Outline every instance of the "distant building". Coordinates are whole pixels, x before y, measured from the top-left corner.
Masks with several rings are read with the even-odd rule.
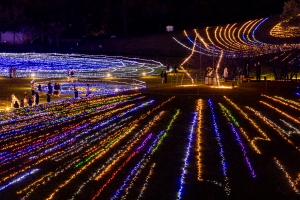
[[[8,31],[6,32],[1,32],[1,44],[7,44],[11,45],[22,44],[24,43],[24,34],[23,34],[19,32],[15,33],[15,32]]]

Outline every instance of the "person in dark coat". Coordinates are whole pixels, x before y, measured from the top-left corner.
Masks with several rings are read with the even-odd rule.
[[[160,75],[161,77],[161,82],[164,83],[164,71],[162,71]]]
[[[261,65],[259,61],[256,66],[256,80],[259,81],[260,81],[261,71]]]
[[[38,105],[39,103],[39,95],[37,91],[35,94],[36,99],[35,97],[35,104]]]
[[[38,86],[38,90],[41,94],[42,91],[42,88],[40,84]]]
[[[167,83],[167,72],[165,70],[164,75],[164,83]]]
[[[78,98],[78,91],[74,86],[74,92],[75,98]]]
[[[250,69],[250,65],[247,63],[245,66],[245,77],[248,78],[249,78]]]
[[[52,86],[50,81],[48,84],[48,92],[51,96],[53,92]]]
[[[19,103],[16,101],[15,100],[14,107],[15,108],[19,108]]]
[[[49,93],[46,94],[47,98],[47,103],[50,103],[51,101],[51,97]]]
[[[20,107],[23,108],[24,108],[25,104],[24,106],[24,101],[22,99],[20,102]]]
[[[31,107],[32,107],[33,101],[32,97],[31,96],[28,100],[28,106]]]

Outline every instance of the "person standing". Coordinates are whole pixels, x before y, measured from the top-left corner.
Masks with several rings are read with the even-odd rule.
[[[48,84],[48,92],[51,96],[52,94],[52,89],[53,91],[52,86],[50,81]]]
[[[56,82],[54,85],[54,93],[52,94],[57,95],[58,95],[58,87]]]
[[[24,106],[27,106],[28,104],[28,96],[27,92],[24,92],[24,96],[23,103],[24,101]]]
[[[70,81],[71,71],[69,68],[67,72],[68,78],[68,83]]]
[[[13,78],[17,78],[17,71],[16,67],[13,67]]]
[[[57,83],[57,88],[58,94],[56,95],[60,96],[61,92],[61,87],[59,83]]]
[[[41,93],[42,93],[42,88],[40,84],[38,86],[38,92]]]
[[[14,94],[14,92],[11,96],[11,107],[14,107],[15,102],[17,102],[19,106],[19,101],[17,98]]]
[[[13,70],[13,66],[11,66],[9,70],[9,77],[12,78]]]
[[[19,108],[20,107],[18,101],[15,101],[14,105],[12,106],[15,108]]]
[[[257,62],[256,69],[256,80],[259,81],[260,81],[261,71],[261,66],[260,62]]]
[[[33,98],[31,96],[28,100],[28,106],[31,107],[32,107],[33,103]]]
[[[167,71],[165,71],[164,74],[164,83],[167,83]]]
[[[247,63],[245,66],[245,77],[248,78],[249,78],[250,69],[250,65]]]
[[[32,81],[31,84],[31,91],[32,95],[35,95],[35,90],[34,81]]]
[[[35,94],[35,105],[38,105],[39,103],[39,95],[37,91]]]
[[[162,84],[164,83],[164,71],[162,71],[160,75]]]
[[[223,75],[224,79],[227,79],[228,77],[228,67],[226,64],[224,68]]]
[[[50,103],[51,101],[51,97],[49,93],[46,94],[47,98],[47,103]]]
[[[24,106],[24,101],[22,99],[20,102],[20,108],[24,108],[25,104]]]
[[[78,91],[74,86],[74,92],[75,98],[78,98]]]
[[[90,88],[89,84],[87,84],[86,93],[86,97],[88,97],[89,96],[91,92],[90,93]]]

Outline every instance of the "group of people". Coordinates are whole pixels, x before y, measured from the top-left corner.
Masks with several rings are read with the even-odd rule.
[[[239,77],[243,77],[248,78],[250,77],[251,68],[249,64],[250,63],[245,63],[247,64],[243,67],[245,68],[240,68],[238,67],[236,71],[237,72],[237,76]],[[254,66],[253,64],[256,74],[256,80],[258,81],[262,80],[260,79],[261,77],[261,66],[260,62],[256,62],[258,63],[254,63]],[[228,65],[225,65],[223,73],[223,78],[227,79],[228,77]]]
[[[13,66],[11,66],[9,70],[9,77],[12,78],[17,78],[17,68]]]
[[[20,102],[17,97],[14,94],[14,92],[11,96],[11,107],[14,108],[31,107],[34,105],[38,105],[39,103],[39,95],[40,94],[36,93],[30,97],[29,98],[27,92],[24,92],[24,95],[22,100],[21,98]]]

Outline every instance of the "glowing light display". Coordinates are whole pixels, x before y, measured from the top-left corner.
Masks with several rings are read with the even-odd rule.
[[[74,75],[69,79],[86,78],[106,78],[108,73],[112,77],[139,77],[146,73],[149,75],[159,75],[154,69],[160,69],[164,66],[160,62],[156,61],[137,58],[130,58],[119,56],[88,55],[80,54],[69,54],[47,53],[0,53],[0,76],[7,76],[10,67],[14,65],[17,69],[17,73],[18,77],[31,77],[33,73],[35,78],[68,78],[68,70],[74,70]]]

